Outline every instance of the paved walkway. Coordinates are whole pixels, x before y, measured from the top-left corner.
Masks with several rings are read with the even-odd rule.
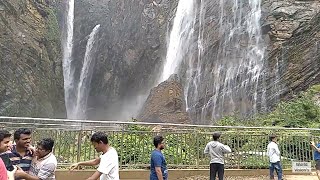
[[[284,180],[318,180],[317,176],[315,175],[285,175]],[[239,176],[231,176],[229,177],[225,177],[226,180],[269,180],[269,177],[267,176],[257,176],[253,177]],[[184,178],[178,179],[181,180],[209,180],[209,177],[205,176],[192,176],[194,177]],[[274,179],[277,180],[277,179],[278,178]]]
[[[318,180],[317,176],[315,175],[308,175],[310,176],[304,175],[287,175],[286,177],[285,175],[285,180]]]

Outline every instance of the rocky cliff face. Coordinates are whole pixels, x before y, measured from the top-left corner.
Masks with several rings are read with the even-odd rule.
[[[159,75],[166,53],[168,35],[176,10],[178,0],[137,0],[133,1],[121,0],[75,0],[74,62],[77,80],[83,60],[88,36],[97,23],[101,25],[97,38],[97,49],[94,55],[95,65],[89,100],[89,119],[121,119],[129,107],[134,107],[139,102],[139,96],[143,100],[151,88],[157,85],[155,82]],[[51,1],[39,0],[14,0],[0,2],[0,114],[4,115],[25,116],[47,116],[51,117],[64,114],[63,83],[61,61],[60,36],[55,10],[55,6],[58,0]],[[291,94],[305,89],[313,84],[320,83],[319,31],[320,15],[320,2],[316,0],[262,0],[262,7],[263,11],[261,21],[264,44],[267,48],[265,59],[264,84],[266,91],[266,104],[269,109],[282,98],[289,98]],[[203,34],[205,51],[201,56],[204,60],[203,69],[204,78],[198,87],[199,93],[194,105],[194,124],[203,107],[214,92],[208,92],[212,84],[211,78],[216,72],[212,71],[219,53],[219,46],[223,44],[219,30],[219,22],[232,21],[232,18],[225,19],[235,6],[228,7],[221,19],[220,12],[221,1],[202,0],[205,2],[211,2],[211,6],[207,8],[204,16],[203,25],[206,29]],[[180,76],[183,82],[182,87],[186,85],[186,70],[189,66],[185,61],[180,68]],[[196,60],[198,49],[194,49],[194,53],[189,54],[192,60]],[[194,38],[190,49],[198,47],[197,37]],[[242,12],[246,12],[248,8],[244,2]],[[199,29],[200,23],[195,23],[195,29]],[[233,52],[231,45],[226,52]],[[200,19],[199,12],[195,18]],[[238,36],[241,41],[244,36]],[[245,106],[248,102],[241,102]],[[228,109],[222,105],[222,109]]]
[[[167,0],[157,1],[143,0],[135,1],[119,0],[115,1],[105,0],[77,0],[75,6],[75,33],[74,56],[74,62],[77,66],[76,77],[79,76],[79,70],[84,56],[87,37],[97,23],[101,25],[99,33],[96,41],[98,45],[97,52],[94,56],[95,62],[94,72],[92,82],[92,89],[90,94],[88,107],[89,118],[118,119],[126,118],[125,111],[136,111],[131,109],[136,107],[140,96],[143,100],[155,82],[157,72],[160,68],[161,61],[166,50],[166,44],[167,26],[174,13],[173,9],[176,2]]]
[[[102,24],[98,42],[98,51],[95,55],[96,59],[95,71],[93,76],[91,96],[89,98],[89,108],[91,112],[89,118],[119,118],[114,114],[125,113],[126,109],[120,109],[135,101],[137,96],[145,95],[152,86],[156,86],[155,81],[159,75],[158,71],[162,66],[166,52],[168,34],[176,11],[178,0],[171,1],[165,0],[154,1],[146,0],[135,1],[85,0],[78,0],[76,4],[75,38],[74,55],[77,66],[81,67],[87,36],[96,24]],[[258,89],[258,100],[264,92],[266,108],[271,109],[281,98],[289,97],[291,92],[297,92],[305,89],[314,84],[319,83],[319,55],[318,40],[319,2],[307,0],[262,0],[262,36],[264,44],[267,48],[264,62],[266,68],[262,73],[265,78],[260,80],[259,88],[263,86],[265,90]],[[198,88],[198,96],[193,107],[193,124],[197,122],[203,107],[215,92],[211,92],[212,78],[216,72],[212,71],[216,64],[216,58],[221,50],[220,46],[224,43],[219,31],[221,22],[232,22],[232,18],[226,20],[231,13],[231,9],[236,7],[225,2],[226,10],[221,18],[219,1],[203,1],[212,4],[205,9],[203,25],[206,29],[203,34],[205,50],[202,56],[204,60],[203,69],[203,78]],[[185,61],[180,68],[180,75],[184,88],[186,84],[186,71],[188,65]],[[195,63],[198,53],[197,36],[191,45],[194,51],[189,54]],[[241,13],[248,11],[247,2],[238,4],[241,9]],[[250,102],[237,100],[240,106],[246,107]],[[233,112],[223,105],[222,112],[226,114]],[[239,36],[241,46],[245,45],[243,38],[245,34]],[[199,29],[199,23],[195,23],[195,29]],[[262,102],[256,105],[262,110]],[[244,24],[244,18],[238,22]],[[202,18],[199,14],[194,18]],[[225,52],[235,52],[231,49]],[[213,118],[205,115],[206,119]],[[196,7],[197,11],[202,7]]]
[[[269,68],[268,80],[270,96],[268,97],[281,98],[288,98],[294,93],[305,90],[314,84],[320,83],[320,51],[319,47],[320,27],[320,1],[307,1],[283,0],[281,1],[268,1],[264,3],[265,12],[264,21],[265,25],[269,26],[266,40],[269,44],[269,48],[267,60]]]
[[[188,93],[196,89],[197,93],[189,94],[192,104],[190,104],[193,123],[199,123],[199,118],[205,120],[200,123],[210,123],[210,120],[221,117],[225,115],[251,115],[258,112],[267,112],[273,108],[281,99],[289,98],[293,94],[306,89],[312,85],[320,82],[320,76],[319,39],[319,15],[320,17],[319,1],[273,0],[263,0],[261,5],[262,7],[262,14],[260,22],[262,25],[261,38],[264,40],[257,44],[262,45],[267,48],[264,57],[264,68],[261,72],[256,88],[252,87],[252,83],[246,84],[243,88],[243,83],[252,81],[252,78],[246,79],[242,78],[243,73],[250,73],[250,71],[238,71],[235,77],[232,75],[233,67],[230,68],[230,63],[236,63],[249,60],[244,56],[242,52],[247,50],[244,47],[248,46],[248,35],[251,31],[246,30],[252,12],[243,14],[243,12],[249,12],[247,1],[243,1],[243,3],[233,4],[215,2],[209,3],[210,8],[205,8],[204,29],[202,44],[204,44],[204,48],[200,65],[201,73],[197,73],[194,69],[191,76],[197,84],[197,88],[193,87],[189,88]],[[188,69],[188,65],[183,65],[184,69],[180,71],[184,77]],[[261,49],[257,48],[247,52],[254,54]],[[233,27],[233,23],[239,23],[238,26]],[[194,58],[192,62],[196,63],[198,59]],[[224,12],[218,8],[225,7]],[[251,105],[254,100],[256,102],[255,106]],[[221,28],[229,32],[221,32]],[[225,78],[221,78],[221,74],[225,74]],[[189,56],[196,54],[191,52]],[[224,57],[224,61],[218,60]],[[257,96],[251,96],[256,92]],[[199,49],[195,48],[194,53]],[[198,83],[195,77],[199,78]],[[256,25],[251,22],[251,26]],[[257,111],[252,111],[255,107]],[[252,3],[258,1],[249,1]],[[227,28],[230,24],[231,28]],[[250,38],[255,38],[256,35]],[[235,69],[242,69],[235,67]]]
[[[56,1],[32,0],[2,0],[0,3],[0,115],[11,116],[54,117],[59,117],[64,116],[63,80],[61,65],[61,58],[59,26],[53,6]]]

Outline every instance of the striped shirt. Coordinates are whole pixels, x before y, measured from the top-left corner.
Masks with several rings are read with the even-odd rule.
[[[31,164],[33,156],[33,155],[30,151],[26,149],[26,151],[24,157],[23,157],[18,153],[16,149],[16,145],[14,145],[12,149],[12,150],[7,152],[11,161],[12,161],[12,164],[15,165],[19,166],[22,170],[26,172],[29,171]]]
[[[30,175],[38,177],[41,180],[55,180],[55,173],[57,166],[57,160],[55,156],[51,153],[40,159],[34,158],[34,161],[33,159],[29,173]]]

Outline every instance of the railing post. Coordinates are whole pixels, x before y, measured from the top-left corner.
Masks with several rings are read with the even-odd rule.
[[[123,167],[123,147],[124,133],[124,126],[126,125],[122,124],[121,138],[121,142],[120,155],[120,169],[124,168]]]
[[[237,169],[240,169],[240,165],[241,157],[240,159],[241,156],[239,151],[240,149],[240,141],[239,143],[240,140],[239,135],[240,137],[239,129],[236,129],[237,134],[236,132],[237,136],[237,155],[238,153],[237,162]]]
[[[78,133],[77,144],[77,162],[80,162],[81,154],[81,142],[82,128],[82,122],[81,124],[80,128],[81,127]]]
[[[196,169],[199,169],[199,165],[200,157],[199,158],[200,154],[200,149],[199,145],[200,147],[199,142],[199,133],[197,128],[196,127],[196,132],[195,136],[196,138],[197,156],[196,165]]]

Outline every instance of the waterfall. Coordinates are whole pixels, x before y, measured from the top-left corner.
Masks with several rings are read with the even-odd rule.
[[[72,116],[79,119],[85,119],[86,117],[87,102],[90,90],[90,85],[92,77],[94,65],[92,55],[93,57],[93,48],[95,41],[95,37],[100,27],[100,23],[94,27],[94,28],[90,34],[87,42],[84,60],[80,76],[80,79],[77,88],[77,100],[76,102],[74,114]]]
[[[74,75],[75,69],[72,56],[73,50],[74,16],[74,0],[69,0],[67,4],[67,14],[65,22],[66,26],[65,32],[66,33],[63,40],[63,69],[64,83],[65,103],[67,114],[67,118],[72,119],[82,119],[86,118],[86,111],[87,101],[89,93],[93,69],[92,50],[95,41],[95,36],[99,29],[101,24],[96,25],[89,36],[87,44],[83,65],[80,76],[80,79],[78,84],[75,83],[75,79]]]
[[[198,56],[188,61],[188,68],[186,72],[185,95],[188,112],[196,119],[196,123],[204,123],[211,119],[218,119],[225,115],[236,113],[244,115],[254,114],[260,111],[265,104],[265,93],[266,89],[263,76],[265,69],[264,63],[265,47],[262,37],[260,21],[261,17],[261,0],[251,0],[245,1],[235,0],[225,1],[221,0],[219,1],[201,0],[197,19],[198,24],[197,29],[198,33],[197,48],[193,50]],[[208,46],[213,44],[214,52]],[[208,22],[215,25],[213,26],[208,26]],[[188,44],[188,43],[180,42],[176,44]],[[188,31],[195,31],[191,27]],[[215,32],[211,32],[214,27]]]
[[[167,48],[167,53],[165,62],[163,68],[159,83],[164,81],[168,79],[171,75],[178,72],[179,67],[185,56],[189,48],[194,29],[195,18],[195,4],[194,0],[187,0],[189,1],[180,0],[178,4],[177,9],[172,28]]]
[[[74,67],[72,67],[72,60],[73,44],[73,40],[74,18],[74,0],[69,0],[67,6],[67,14],[65,23],[66,25],[66,30],[65,28],[66,33],[65,38],[64,36],[62,47],[63,45],[63,70],[64,82],[65,104],[68,118],[71,118],[72,115],[71,115],[74,110],[74,103],[75,99],[74,94]]]

